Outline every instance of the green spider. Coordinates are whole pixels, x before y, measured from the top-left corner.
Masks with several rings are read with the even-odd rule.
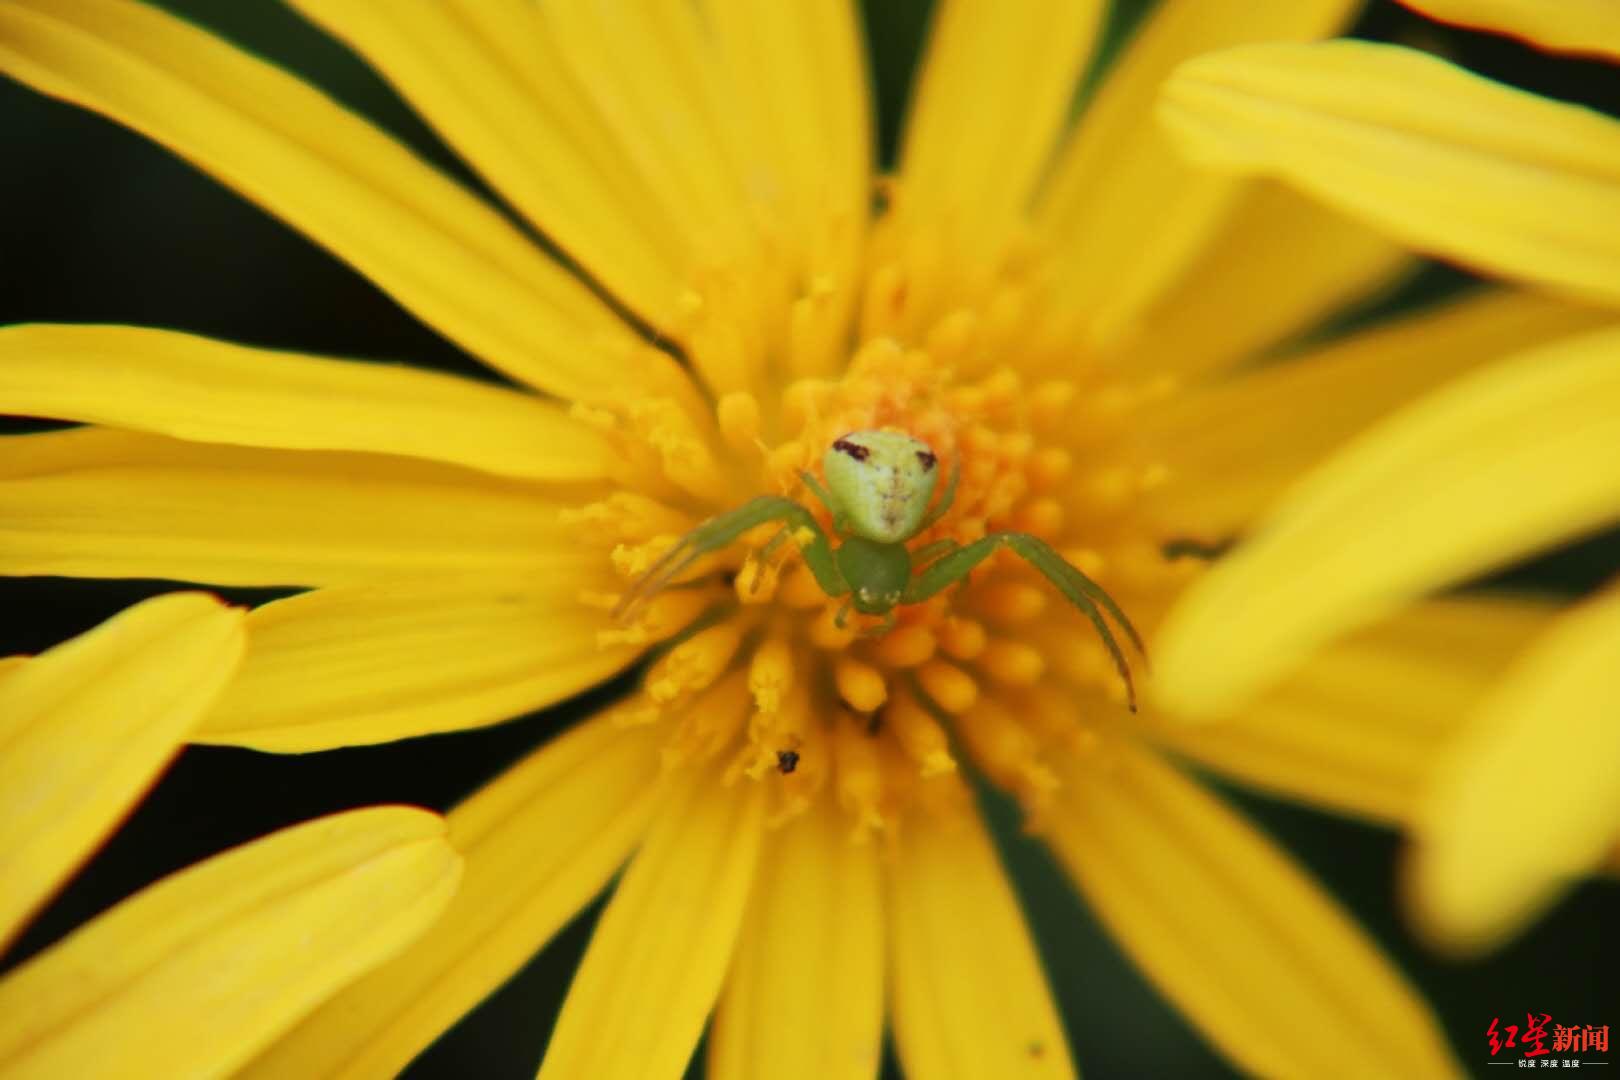
[[[712,517],[689,532],[635,583],[620,602],[616,614],[624,618],[638,603],[662,590],[701,556],[728,546],[745,533],[767,521],[785,524],[761,552],[767,555],[785,540],[795,540],[813,577],[829,597],[848,597],[835,622],[842,627],[851,607],[862,614],[886,617],[874,633],[881,634],[894,627],[897,606],[923,602],[963,579],[998,548],[1009,548],[1041,573],[1093,623],[1125,684],[1131,712],[1137,707],[1129,664],[1104,615],[1105,610],[1123,629],[1138,652],[1145,654],[1142,641],[1126,615],[1103,589],[1036,536],[1015,532],[993,533],[964,546],[945,538],[910,552],[905,545],[941,518],[954,501],[961,468],[954,468],[938,505],[928,510],[938,479],[937,457],[927,443],[904,433],[863,429],[836,439],[823,456],[825,487],[806,471],[799,474],[807,487],[828,508],[840,543],[835,549],[809,509],[786,496],[760,495],[732,511]]]

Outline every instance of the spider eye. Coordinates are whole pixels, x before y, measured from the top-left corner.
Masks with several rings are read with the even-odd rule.
[[[916,456],[922,467],[925,472],[932,470],[935,466],[937,462],[937,458],[935,454],[930,451],[917,451]]]
[[[858,462],[865,462],[870,456],[869,448],[856,443],[846,437],[836,440],[832,445],[832,449],[841,453],[846,454]]]

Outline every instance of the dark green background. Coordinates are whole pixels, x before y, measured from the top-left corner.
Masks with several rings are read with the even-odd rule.
[[[482,370],[342,264],[186,165],[117,126],[0,80],[0,321],[120,322],[181,328],[248,343],[343,355],[403,360],[483,377]],[[623,688],[623,681],[566,707],[479,732],[303,757],[276,757],[226,749],[188,750],[115,840],[75,880],[0,966],[18,962],[147,882],[233,844],[317,814],[385,800],[447,807],[580,713]],[[1463,966],[1438,962],[1414,944],[1392,911],[1394,836],[1263,798],[1234,794],[1235,800],[1348,904],[1434,1002],[1463,1061],[1485,1074],[1484,1028],[1493,1016],[1549,1011],[1558,1022],[1614,1024],[1619,1020],[1615,893],[1609,885],[1587,885],[1511,948]],[[1227,1069],[1136,974],[1004,804],[990,808],[1055,986],[1079,1063],[1089,1077],[1227,1075]],[[478,186],[436,139],[356,58],[268,0],[168,0],[167,6],[306,77],[403,138],[448,171]],[[436,1045],[411,1069],[411,1077],[530,1077],[595,916],[593,907],[506,987]],[[1620,114],[1620,75],[1614,67],[1549,58],[1500,39],[1458,34],[1424,23],[1392,4],[1374,3],[1356,33],[1439,47],[1477,71]],[[38,651],[171,584],[0,579],[0,654]],[[871,0],[867,11],[885,151],[891,151],[929,10],[922,0]],[[1519,581],[1571,592],[1588,591],[1620,565],[1620,539],[1611,533],[1558,552],[1512,575]],[[1436,267],[1380,309],[1415,304],[1468,284],[1459,272]],[[1111,55],[1152,0],[1117,3],[1105,54]],[[1548,744],[1548,755],[1580,754],[1584,748]],[[257,601],[273,594],[236,591],[233,596]]]

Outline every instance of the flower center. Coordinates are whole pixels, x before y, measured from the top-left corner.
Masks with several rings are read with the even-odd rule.
[[[668,723],[668,762],[716,762],[726,783],[769,783],[778,820],[787,820],[821,797],[837,798],[861,834],[892,829],[908,808],[967,797],[959,776],[964,760],[1018,797],[1037,816],[1057,783],[1046,757],[1094,742],[1091,726],[1123,717],[1126,686],[1089,620],[1024,561],[1004,551],[985,559],[968,577],[925,602],[899,605],[891,618],[860,614],[824,591],[794,542],[771,544],[784,523],[773,520],[702,556],[601,636],[604,643],[646,644],[653,655],[639,692],[615,710],[623,725]],[[695,526],[763,494],[788,496],[808,508],[837,546],[831,515],[804,485],[803,472],[821,480],[821,457],[836,440],[853,431],[893,430],[927,442],[943,477],[960,470],[956,498],[936,523],[905,542],[912,552],[948,539],[965,545],[994,531],[1039,537],[1108,591],[1139,626],[1150,627],[1193,567],[1161,550],[1173,530],[1154,518],[1152,494],[1166,473],[1131,437],[1132,419],[1169,387],[1133,383],[1076,361],[1042,365],[1039,355],[1084,357],[1078,345],[1021,329],[1028,298],[1004,274],[982,305],[944,304],[930,317],[908,309],[912,274],[900,258],[871,270],[858,323],[861,342],[839,377],[751,377],[705,405],[671,395],[642,398],[595,417],[624,444],[626,490],[567,515],[630,587]],[[587,593],[583,602],[612,611],[621,597]]]

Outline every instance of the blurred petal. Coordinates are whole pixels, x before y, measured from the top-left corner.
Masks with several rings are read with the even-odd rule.
[[[907,1076],[916,1080],[981,1076],[1074,1077],[1075,1073],[1067,1041],[1017,900],[976,809],[957,814],[924,812],[908,819],[889,870],[889,922],[892,1023],[897,1052]]]
[[[1190,377],[1220,371],[1309,328],[1337,310],[1386,286],[1415,262],[1403,249],[1368,227],[1329,210],[1284,186],[1264,181],[1244,194],[1230,217],[1179,280],[1142,318],[1136,333],[1120,341],[1117,365],[1128,371],[1152,367]]]
[[[109,429],[88,428],[5,439],[0,464],[0,572],[10,575],[59,574],[74,576],[167,578],[230,585],[311,585],[374,581],[411,575],[455,572],[520,573],[550,566],[585,566],[587,554],[557,520],[559,505],[537,488],[432,463],[373,455],[304,451],[277,451],[192,443]]]
[[[249,615],[250,647],[241,671],[193,740],[281,752],[300,752],[380,742],[495,723],[547,706],[587,689],[627,666],[640,651],[628,646],[599,647],[596,634],[612,625],[607,614],[583,607],[576,599],[583,583],[578,570],[515,577],[445,578],[323,589],[263,605]]]
[[[198,441],[272,448],[363,451],[425,458],[528,479],[570,481],[604,479],[614,463],[605,436],[540,398],[450,376],[396,365],[357,363],[239,346],[173,331],[119,326],[23,325],[0,329],[0,407],[10,414],[100,423]]]
[[[1095,758],[1073,762],[1065,774],[1064,807],[1052,812],[1050,842],[1097,912],[1155,985],[1228,1057],[1243,1070],[1266,1076],[1450,1076],[1461,1075],[1427,1007],[1386,958],[1333,901],[1259,833],[1149,750],[1117,739],[1097,748]]]
[[[217,1076],[227,1074],[321,999],[404,946],[434,921],[455,892],[461,861],[445,839],[440,817],[415,808],[385,807],[353,811],[283,830],[167,878],[92,921],[0,982],[0,1072],[9,1077]]]
[[[1332,33],[1354,15],[1358,0],[1298,0],[1294,2],[1211,5],[1201,0],[1168,0],[1157,6],[1108,74],[1060,159],[1040,202],[1039,225],[1068,251],[1063,281],[1073,301],[1092,314],[1104,336],[1126,327],[1177,279],[1218,230],[1239,190],[1231,180],[1190,169],[1151,116],[1163,80],[1182,60],[1247,42],[1308,40]]]
[[[1504,664],[1553,619],[1553,605],[1516,598],[1468,597],[1427,601],[1312,656],[1284,682],[1228,720],[1191,726],[1175,718],[1150,719],[1152,740],[1247,785],[1382,824],[1409,825],[1430,771]]]
[[[1476,949],[1498,942],[1540,912],[1567,888],[1604,864],[1620,822],[1620,728],[1620,591],[1612,590],[1565,617],[1508,670],[1450,748],[1435,764],[1418,819],[1410,888],[1417,919],[1432,937],[1451,948]]]
[[[1206,715],[1232,710],[1329,640],[1394,608],[1405,599],[1462,580],[1620,517],[1620,470],[1602,467],[1620,444],[1620,330],[1608,329],[1522,352],[1448,384],[1367,432],[1297,484],[1260,531],[1185,592],[1156,637],[1155,698],[1180,713]]]
[[[990,0],[948,0],[937,7],[905,130],[900,172],[904,210],[916,213],[927,226],[977,231],[962,254],[987,258],[1019,219],[1048,163],[1066,120],[1077,82],[1092,52],[1104,8],[1098,0],[1028,0],[1011,6]]]
[[[1620,7],[1611,0],[1560,0],[1555,5],[1542,0],[1400,0],[1405,4],[1435,19],[1475,29],[1488,30],[1511,35],[1552,50],[1603,54],[1620,58]]]
[[[621,729],[606,717],[581,724],[532,754],[453,810],[448,816],[451,843],[467,860],[463,884],[441,919],[407,950],[329,999],[249,1065],[241,1079],[359,1080],[398,1074],[421,1051],[515,973],[601,890],[642,835],[661,796],[654,731]]]
[[[237,667],[243,648],[242,612],[201,593],[177,593],[151,599],[9,671],[0,682],[0,946],[100,843],[165,768]]]
[[[726,788],[704,770],[687,777],[684,791],[662,813],[629,866],[603,914],[565,1000],[539,1073],[542,1080],[590,1077],[594,1080],[655,1080],[682,1076],[719,994],[739,931],[754,875],[762,829],[762,799],[755,783]]]
[[[1161,448],[1171,466],[1171,481],[1158,493],[1174,521],[1193,522],[1210,535],[1224,535],[1245,527],[1299,476],[1385,414],[1454,377],[1524,349],[1615,322],[1613,313],[1527,292],[1489,291],[1393,320],[1273,364],[1175,396],[1145,420],[1142,436]]]
[[[1545,99],[1485,79],[1433,57],[1406,48],[1355,41],[1320,44],[1251,46],[1197,59],[1180,68],[1167,85],[1160,116],[1201,165],[1278,177],[1422,250],[1492,273],[1533,282],[1611,305],[1620,304],[1620,123],[1595,111]]]
[[[569,397],[612,398],[637,371],[618,355],[635,341],[627,326],[492,208],[426,164],[396,141],[289,74],[151,6],[119,0],[12,0],[0,8],[0,70],[45,93],[105,114],[161,143],[299,229],[371,278],[421,319],[487,362],[535,386]]]
[[[881,1057],[883,1016],[883,910],[878,852],[873,845],[851,842],[847,820],[830,799],[822,799],[808,812],[772,834],[761,855],[758,880],[711,1035],[707,1075],[713,1080],[744,1080],[767,1076],[780,1080],[856,1080],[877,1077]]]

